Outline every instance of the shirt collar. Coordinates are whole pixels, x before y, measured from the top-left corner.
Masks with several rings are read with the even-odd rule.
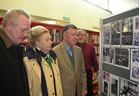
[[[64,41],[64,45],[67,50],[73,49],[73,47],[70,48]]]
[[[37,49],[39,54],[46,59],[47,57],[48,59],[48,53],[46,53],[42,52],[40,48],[38,47],[35,48]]]
[[[70,48],[64,41],[64,45],[69,54],[72,56],[73,47]]]
[[[3,30],[4,29],[0,28],[0,36],[3,40],[7,48],[11,47],[13,44],[9,37],[7,35]]]

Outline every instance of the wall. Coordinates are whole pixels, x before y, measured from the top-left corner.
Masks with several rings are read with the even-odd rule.
[[[69,17],[70,18],[70,22],[81,28],[88,29],[88,30],[92,30],[94,26],[97,27],[99,27],[99,22],[100,18],[102,18],[110,15],[110,13],[104,10],[94,6],[88,3],[83,1],[84,0],[1,0],[0,5],[0,9],[9,10],[7,9],[14,8],[23,8],[27,10],[31,15],[35,15],[44,17],[51,18],[59,20],[63,20],[63,16]]]

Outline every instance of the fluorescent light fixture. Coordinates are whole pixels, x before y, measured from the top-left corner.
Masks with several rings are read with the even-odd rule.
[[[40,21],[43,23],[52,24],[56,24],[56,21]]]
[[[98,7],[108,10],[109,8],[109,0],[83,0]]]

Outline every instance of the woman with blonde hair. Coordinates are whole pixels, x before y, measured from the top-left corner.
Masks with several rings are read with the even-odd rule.
[[[28,77],[29,83],[30,95],[33,96],[63,96],[63,92],[62,91],[60,75],[58,65],[57,58],[54,52],[54,51],[51,50],[52,41],[51,40],[51,36],[49,32],[49,30],[42,26],[35,26],[37,27],[33,27],[29,32],[28,40],[29,40],[31,47],[27,48],[27,49],[24,55],[24,60],[27,70]]]

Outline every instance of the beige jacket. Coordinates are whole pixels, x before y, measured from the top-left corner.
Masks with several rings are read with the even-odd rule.
[[[58,60],[59,67],[61,76],[62,83],[63,93],[64,96],[75,96],[76,90],[76,86],[77,88],[77,90],[78,96],[83,96],[81,95],[82,91],[83,90],[87,90],[86,72],[85,69],[84,65],[84,61],[82,53],[82,50],[78,47],[74,45],[73,47],[74,53],[74,54],[75,70],[74,70],[68,54],[64,45],[64,43],[62,43],[58,45],[53,49],[57,56]]]
[[[24,57],[24,60],[27,71],[29,83],[30,95],[31,96],[42,96],[41,85],[41,72],[39,64],[37,63],[36,59],[28,59],[28,57]],[[53,79],[54,79],[52,73],[52,71],[50,67],[44,59],[42,57],[42,66],[45,74],[48,91],[48,95],[51,96],[55,96],[54,86]],[[56,85],[57,96],[63,96],[63,93],[61,84],[61,80],[58,66],[57,59],[55,63],[53,59],[52,69],[53,68],[54,73],[55,77]]]

